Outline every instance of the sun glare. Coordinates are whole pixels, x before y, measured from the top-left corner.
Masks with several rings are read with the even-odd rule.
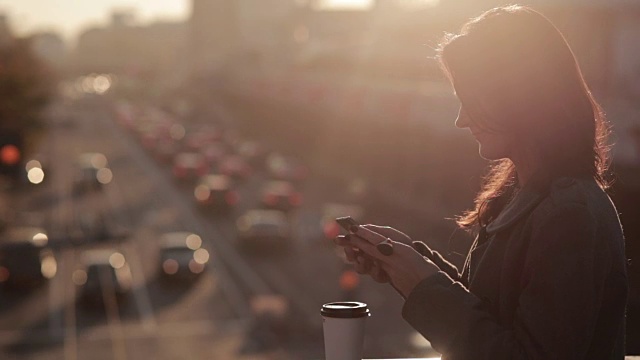
[[[321,0],[318,5],[319,8],[328,9],[368,9],[372,7],[374,2],[373,0]]]

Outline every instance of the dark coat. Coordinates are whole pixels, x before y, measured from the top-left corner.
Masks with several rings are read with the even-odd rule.
[[[554,181],[549,190],[543,193],[524,188],[489,226],[481,231],[471,248],[462,275],[436,252],[430,257],[442,270],[419,283],[406,300],[403,310],[403,318],[432,343],[433,348],[443,354],[443,359],[505,360],[524,359],[624,359],[625,309],[628,289],[623,234],[616,210],[609,198],[593,180],[564,178]]]

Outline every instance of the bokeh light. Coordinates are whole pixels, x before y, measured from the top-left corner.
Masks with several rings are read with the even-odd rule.
[[[122,268],[125,264],[126,263],[124,255],[118,252],[114,252],[116,253],[111,254],[109,258],[109,262],[112,267],[116,269],[118,269]]]
[[[42,233],[36,233],[32,238],[32,240],[33,244],[39,247],[43,247],[47,245],[48,241],[48,237],[46,234]]]
[[[171,275],[176,274],[179,268],[179,266],[178,262],[174,259],[166,259],[162,264],[162,268],[165,273]]]
[[[96,178],[100,184],[108,184],[112,181],[113,177],[112,171],[108,168],[103,168],[99,169],[96,175]]]
[[[44,171],[40,168],[39,167],[35,167],[28,170],[27,175],[29,182],[33,184],[39,184],[43,182],[45,175]]]
[[[72,280],[74,284],[80,286],[85,284],[87,280],[87,274],[85,270],[75,270],[72,275]]]
[[[191,234],[187,236],[186,240],[186,244],[188,248],[192,250],[196,250],[200,248],[202,244],[202,240],[201,237],[195,234]]]
[[[194,195],[197,200],[203,202],[203,201],[207,201],[210,197],[210,192],[209,188],[205,185],[201,184],[196,187],[194,191]]]
[[[19,162],[21,158],[20,151],[17,146],[10,144],[9,145],[5,145],[0,148],[0,161],[5,164],[11,165],[15,165]]]
[[[54,256],[52,255],[43,258],[41,262],[41,271],[43,276],[47,279],[51,279],[56,275],[57,271],[57,262]]]
[[[195,251],[193,256],[195,261],[199,264],[203,264],[207,263],[209,259],[209,255],[208,251],[203,248],[200,248]]]

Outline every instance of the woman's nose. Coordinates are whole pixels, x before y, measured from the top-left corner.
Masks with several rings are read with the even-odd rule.
[[[459,128],[468,128],[469,126],[469,118],[468,116],[462,107],[460,107],[458,115],[455,121],[455,126]]]

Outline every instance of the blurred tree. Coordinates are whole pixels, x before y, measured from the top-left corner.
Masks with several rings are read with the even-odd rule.
[[[53,76],[49,69],[32,51],[30,39],[13,39],[0,45],[0,148],[4,149],[5,156],[0,159],[0,172],[6,174],[14,174],[21,163],[22,155],[26,149],[24,149],[41,127],[42,112],[53,95]]]

